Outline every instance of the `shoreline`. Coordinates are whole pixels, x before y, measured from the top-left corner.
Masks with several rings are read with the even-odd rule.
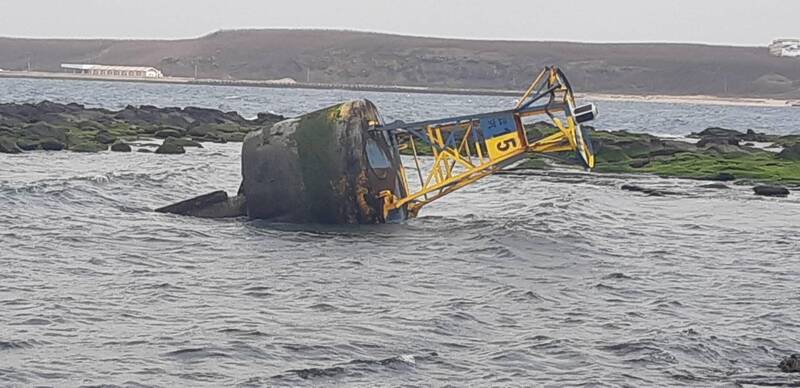
[[[262,80],[241,80],[199,79],[180,77],[155,78],[151,79],[108,76],[96,76],[50,72],[0,71],[0,78],[37,79],[117,82],[163,84],[221,86],[244,87],[257,87],[289,89],[344,90],[374,92],[451,95],[519,97],[525,92],[521,90],[483,89],[423,87],[392,85],[313,83]],[[638,102],[701,105],[736,106],[771,107],[800,107],[800,100],[779,99],[755,97],[726,97],[702,95],[637,95],[587,92],[585,93],[576,93],[576,98],[601,101]]]

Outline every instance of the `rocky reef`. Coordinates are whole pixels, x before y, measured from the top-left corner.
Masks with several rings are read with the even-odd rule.
[[[760,182],[776,184],[800,184],[800,135],[778,136],[764,134],[749,130],[745,132],[721,128],[709,128],[701,132],[689,134],[685,140],[667,139],[644,133],[633,133],[622,131],[602,131],[590,129],[597,158],[597,165],[595,171],[609,173],[646,173],[660,176],[706,180]],[[536,123],[528,127],[530,136],[538,138],[557,130],[546,123]],[[522,164],[520,168],[541,169],[552,167],[553,163],[536,155]],[[757,190],[761,193],[782,195],[783,190]]]
[[[323,132],[311,137],[314,128],[324,128],[339,133],[329,110],[340,112],[341,108],[331,108],[304,116],[302,120],[294,121],[272,114],[259,114],[255,119],[246,119],[237,113],[203,108],[160,108],[152,106],[128,106],[118,111],[45,101],[35,104],[0,103],[0,153],[17,153],[34,150],[88,152],[106,151],[131,152],[130,141],[146,138],[165,139],[154,152],[160,154],[182,154],[189,147],[202,147],[201,142],[242,142],[250,134],[250,142],[243,146],[243,171],[246,184],[249,177],[260,180],[262,171],[269,171],[287,160],[294,160],[295,164],[284,166],[301,176],[310,176],[329,167],[364,162],[362,145],[342,145],[338,151],[326,150],[313,140],[323,138]],[[661,176],[755,184],[754,194],[769,196],[787,196],[789,192],[783,185],[800,185],[800,134],[784,136],[768,135],[751,130],[743,131],[721,128],[710,128],[681,140],[664,138],[644,133],[590,129],[598,162],[595,171],[603,173],[643,173]],[[554,157],[532,156],[520,165],[517,169],[551,169],[574,155],[565,153]],[[263,197],[260,203],[270,203],[282,198],[288,200],[296,199],[271,189],[257,194],[257,187],[268,187],[265,181],[251,186],[251,196]],[[525,126],[532,141],[554,133],[557,129],[545,121]],[[249,209],[252,203],[231,199],[232,213],[250,212],[259,214],[263,209]],[[294,151],[277,160],[267,160],[280,153],[273,149],[264,153],[277,142],[286,142]],[[417,150],[423,154],[431,152],[420,143]],[[342,153],[349,148],[360,150],[358,154]],[[350,160],[346,163],[334,158],[335,154]],[[308,218],[298,212],[288,218]],[[355,217],[370,219],[374,216],[365,213]],[[322,203],[330,199],[327,194],[320,197]],[[357,140],[351,132],[340,132],[352,138]],[[302,181],[302,188],[308,188],[311,183]],[[371,111],[375,107],[354,109]],[[353,182],[346,183],[353,187],[359,186]],[[139,152],[150,152],[140,147]],[[331,214],[329,218],[342,218]]]
[[[242,142],[247,133],[269,127],[285,118],[278,115],[263,113],[250,120],[244,118],[237,113],[197,107],[175,108],[160,108],[152,106],[128,106],[118,111],[96,108],[89,108],[76,103],[64,104],[44,101],[36,104],[20,104],[14,103],[0,104],[0,153],[18,153],[31,150],[90,152],[106,151],[113,145],[112,150],[123,152],[130,149],[121,144],[140,138],[152,138],[169,139],[159,153],[182,153],[183,147],[196,146],[197,142]]]

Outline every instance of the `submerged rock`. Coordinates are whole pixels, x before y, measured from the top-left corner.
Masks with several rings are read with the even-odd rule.
[[[110,148],[111,151],[118,152],[131,152],[131,147],[129,144],[122,142],[117,142],[113,144],[112,144]]]
[[[183,154],[186,152],[183,146],[177,142],[175,138],[167,138],[162,145],[158,147],[155,151],[156,154]]]
[[[729,189],[731,188],[723,183],[709,183],[711,184],[706,184],[698,186],[698,187],[708,189]]]
[[[773,185],[761,185],[753,188],[756,195],[776,197],[785,197],[789,195],[790,191],[786,188],[781,186]]]
[[[180,138],[170,138],[166,140],[174,144],[179,145],[183,147],[190,147],[203,148],[202,144],[199,142],[190,139]]]
[[[108,149],[108,145],[98,143],[94,142],[84,142],[69,147],[70,150],[74,152],[92,153],[95,152],[105,151]]]
[[[732,181],[736,180],[736,176],[731,173],[727,172],[720,172],[715,175],[709,177],[706,179],[710,180],[726,182]]]
[[[800,373],[800,354],[793,354],[793,355],[785,357],[779,364],[778,366],[782,372],[791,373]]]
[[[626,184],[622,186],[621,185],[621,189],[625,191],[638,192],[651,196],[677,195],[677,193],[664,190],[651,188],[647,188],[634,185]]]

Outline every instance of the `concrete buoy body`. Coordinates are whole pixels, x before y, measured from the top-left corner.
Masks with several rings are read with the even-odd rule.
[[[376,124],[380,124],[380,117],[374,104],[366,100],[354,100],[284,121],[248,134],[244,141],[241,158],[242,182],[237,196],[229,198],[225,192],[215,192],[163,207],[155,211],[209,218],[218,218],[244,216],[281,222],[343,224],[371,224],[400,221],[407,217],[406,208],[394,210],[387,218],[384,214],[381,192],[388,191],[399,198],[406,195],[399,152],[394,138],[385,132],[369,130]]]
[[[242,151],[242,170],[243,180],[240,192],[246,199],[246,211],[249,218],[267,219],[289,222],[308,222],[338,224],[372,224],[386,222],[383,213],[383,202],[379,195],[385,189],[400,197],[405,195],[400,172],[402,167],[399,154],[392,138],[380,131],[370,131],[371,124],[378,124],[380,119],[376,106],[366,100],[357,100],[340,104],[275,124],[271,127],[249,134],[245,139]],[[393,216],[402,220],[406,216],[402,211]]]

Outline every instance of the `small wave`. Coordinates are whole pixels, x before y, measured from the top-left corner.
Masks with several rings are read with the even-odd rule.
[[[164,353],[163,356],[172,358],[176,358],[189,361],[189,360],[193,360],[213,358],[230,358],[231,356],[224,352],[217,350],[206,348],[186,348]]]
[[[343,374],[347,371],[342,367],[331,367],[329,368],[311,368],[296,370],[290,370],[289,373],[293,373],[303,379],[311,379],[323,377],[334,377]]]
[[[439,355],[434,352],[419,357],[409,354],[400,355],[383,359],[372,360],[358,359],[350,361],[346,363],[324,368],[308,368],[291,370],[286,373],[297,375],[300,379],[333,378],[356,373],[360,374],[370,372],[378,372],[374,367],[379,367],[392,369],[410,367],[416,366],[419,360],[429,360]],[[279,375],[274,378],[281,378],[286,377],[283,375]]]
[[[603,277],[603,279],[612,280],[630,280],[635,278],[620,272],[615,272],[607,275]]]
[[[33,343],[28,341],[11,340],[9,341],[0,341],[0,351],[32,348],[34,347]]]

